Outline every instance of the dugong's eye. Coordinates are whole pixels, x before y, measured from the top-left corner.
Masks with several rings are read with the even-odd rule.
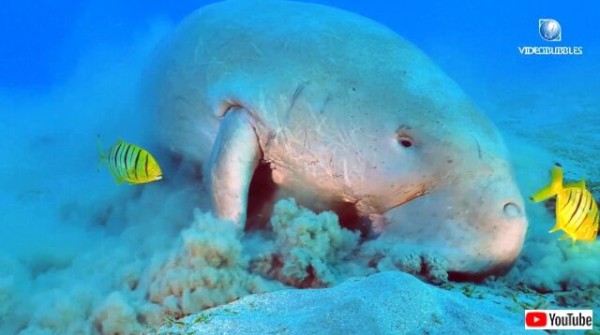
[[[409,148],[413,146],[413,140],[409,137],[405,135],[398,135],[397,140],[400,145],[405,148]]]
[[[396,133],[396,139],[399,145],[400,145],[404,148],[408,148],[413,147],[415,143],[414,142],[413,138],[410,136],[411,134],[412,127],[403,124],[399,126],[396,130],[395,135]]]

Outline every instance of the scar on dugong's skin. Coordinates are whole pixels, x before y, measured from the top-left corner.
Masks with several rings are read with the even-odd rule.
[[[520,252],[527,226],[522,197],[514,181],[504,144],[497,130],[460,89],[417,48],[382,25],[352,13],[320,5],[280,1],[228,1],[207,6],[190,15],[164,44],[153,68],[151,103],[156,110],[165,145],[189,159],[202,162],[216,215],[245,225],[250,184],[258,165],[266,164],[278,189],[314,209],[325,209],[341,203],[354,208],[360,217],[373,219],[380,234],[379,238],[416,245],[446,258],[451,271],[473,274],[497,273],[509,267]]]

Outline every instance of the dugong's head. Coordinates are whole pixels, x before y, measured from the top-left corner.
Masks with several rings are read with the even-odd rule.
[[[512,265],[521,250],[528,224],[525,214],[524,202],[513,176],[506,148],[496,127],[470,100],[460,88],[420,52],[405,46],[402,52],[387,50],[394,64],[370,86],[364,81],[360,91],[351,92],[351,106],[346,106],[346,113],[360,125],[353,129],[348,153],[344,164],[355,168],[358,172],[352,188],[356,206],[363,215],[370,215],[385,223],[380,238],[417,246],[447,259],[449,271],[470,275],[480,275],[502,273]]]
[[[322,154],[332,158],[326,160],[331,178],[331,189],[337,185],[344,200],[355,204],[360,216],[369,216],[379,223],[384,222],[379,238],[416,246],[447,259],[449,271],[458,273],[482,275],[502,272],[512,265],[520,252],[528,225],[523,200],[512,173],[507,150],[498,130],[488,118],[453,81],[419,50],[395,35],[369,31],[362,42],[364,53],[347,50],[340,68],[327,69],[336,74],[339,82],[349,84],[331,95],[338,99],[330,99],[324,112],[337,117],[335,124],[314,135],[321,143],[330,142]],[[322,178],[317,186],[324,187]]]
[[[345,164],[367,165],[368,172],[355,190],[358,201],[356,205],[361,213],[383,213],[372,217],[382,225],[374,228],[382,230],[379,238],[417,246],[447,259],[449,271],[470,274],[486,274],[503,272],[511,266],[521,250],[527,226],[523,199],[516,185],[503,142],[496,129],[468,100],[457,97],[443,105],[433,99],[420,96],[407,97],[404,91],[406,105],[397,105],[398,112],[389,114],[376,136],[357,139],[366,150],[360,151],[359,160]],[[419,111],[403,113],[417,107]]]
[[[378,205],[401,198],[407,202],[387,205],[383,217],[384,225],[380,238],[416,246],[446,259],[449,271],[470,275],[499,274],[510,268],[520,251],[524,240],[527,226],[523,199],[516,185],[502,141],[493,127],[482,117],[471,117],[466,120],[414,125],[403,125],[396,130],[397,144],[390,140],[386,162],[377,167],[384,172],[372,174],[369,182],[372,187],[380,186],[381,195],[385,195],[386,182],[393,180],[403,187],[390,187],[390,192]],[[464,104],[463,111],[472,107]]]
[[[508,163],[499,144],[484,136],[474,134],[468,129],[462,130],[471,136],[458,136],[449,141],[431,136],[428,130],[415,127],[411,132],[400,135],[411,138],[412,147],[401,147],[396,155],[404,158],[394,157],[399,169],[413,170],[405,174],[409,188],[395,190],[401,193],[410,192],[406,202],[388,209],[384,213],[385,227],[380,238],[417,246],[445,258],[450,271],[471,275],[493,274],[501,273],[510,268],[521,249],[527,227],[523,200],[516,186]],[[405,193],[398,197],[389,197],[400,199],[409,194]],[[376,178],[386,178],[385,174],[378,174]]]

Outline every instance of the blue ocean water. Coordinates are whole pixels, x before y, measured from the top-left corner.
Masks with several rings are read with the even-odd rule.
[[[171,210],[189,199],[201,198],[189,185],[181,190],[166,189],[159,186],[117,188],[106,170],[97,172],[96,136],[100,134],[105,148],[121,137],[143,142],[148,137],[142,120],[135,113],[144,71],[156,45],[193,10],[212,2],[118,1],[30,0],[5,2],[0,9],[0,128],[4,135],[0,148],[4,158],[0,164],[0,185],[4,190],[0,201],[0,333],[108,333],[108,329],[123,333],[133,333],[133,322],[160,324],[160,309],[169,303],[146,305],[143,313],[136,309],[142,297],[122,292],[124,285],[143,283],[148,272],[156,271],[149,264],[159,263],[192,219],[193,203]],[[547,183],[547,168],[554,161],[562,162],[568,180],[584,177],[596,198],[600,200],[600,111],[600,39],[596,29],[600,5],[593,1],[528,3],[516,1],[483,3],[463,1],[338,1],[311,1],[351,11],[383,23],[421,49],[466,91],[506,136],[520,186],[525,195]],[[600,270],[598,243],[575,248],[556,242],[556,237],[546,233],[553,220],[542,205],[530,207],[530,233],[522,261],[506,279],[507,285],[523,282],[540,292],[586,292],[595,298],[571,298],[569,308],[587,308],[599,302]],[[556,19],[562,27],[562,41],[546,41],[539,35],[539,19]],[[149,319],[131,318],[131,324],[117,322],[101,313],[117,309],[122,305]],[[523,55],[519,48],[556,47],[567,53],[582,49],[582,54],[554,55]],[[227,302],[219,300],[202,308]]]
[[[573,76],[597,68],[598,38],[593,31],[598,5],[591,0],[569,5],[556,1],[549,1],[543,5],[515,2],[489,2],[485,4],[456,1],[445,2],[433,1],[413,2],[363,1],[313,1],[356,12],[385,24],[426,51],[456,79],[465,82],[489,73],[494,74],[495,82],[500,75],[502,82],[538,78],[538,85],[543,85],[545,76],[554,76],[558,73],[569,73]],[[9,89],[47,88],[65,80],[73,71],[82,53],[99,44],[125,45],[145,30],[152,21],[161,18],[177,22],[194,9],[209,3],[205,1],[176,2],[171,5],[156,1],[123,3],[115,1],[26,1],[22,2],[7,2],[0,13],[2,20],[1,36],[6,45],[2,50],[1,85]],[[538,18],[556,18],[563,27],[564,37],[560,45],[584,46],[586,57],[522,57],[515,49],[521,45],[552,46],[557,44],[541,40],[538,31]],[[552,92],[570,85],[554,85]],[[581,76],[578,81],[586,81]]]

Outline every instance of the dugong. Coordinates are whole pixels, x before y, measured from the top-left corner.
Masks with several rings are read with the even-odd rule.
[[[504,143],[497,129],[456,84],[448,77],[421,51],[386,27],[356,14],[317,4],[281,1],[226,1],[204,7],[189,15],[162,44],[148,78],[151,103],[164,146],[189,160],[201,163],[216,215],[236,222],[243,227],[246,222],[250,184],[257,167],[266,165],[271,178],[281,192],[316,210],[332,208],[341,204],[356,211],[358,217],[368,219],[379,238],[418,246],[446,259],[449,271],[468,274],[498,273],[509,268],[520,252],[527,226],[523,200],[514,180]]]

